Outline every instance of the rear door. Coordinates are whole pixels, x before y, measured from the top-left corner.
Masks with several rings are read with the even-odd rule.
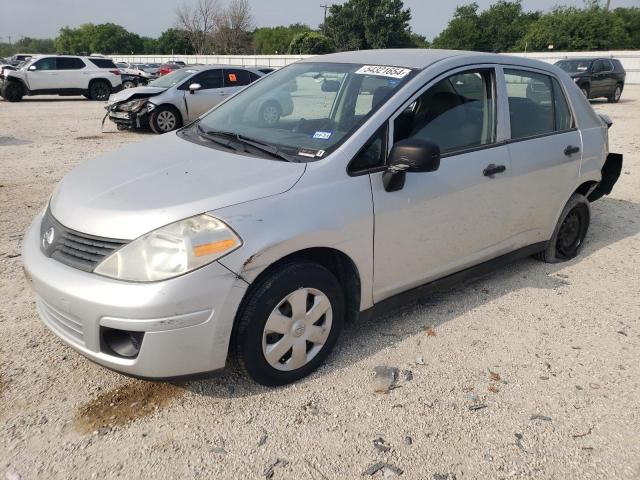
[[[443,153],[438,171],[427,173],[407,173],[404,188],[395,192],[387,192],[383,185],[383,172],[371,173],[371,180],[375,214],[374,257],[374,301],[379,301],[402,291],[505,253],[510,229],[508,213],[512,195],[508,149],[498,130],[498,107],[495,71],[493,67],[478,67],[447,74],[416,95],[391,121],[390,144],[409,138],[418,138],[437,143]],[[367,156],[363,164],[371,164]]]
[[[510,124],[510,138],[508,145],[512,170],[512,181],[517,195],[509,199],[508,209],[515,215],[514,234],[518,234],[519,244],[531,244],[549,240],[559,214],[575,185],[579,173],[582,151],[582,143],[563,87],[556,78],[540,71],[518,67],[504,69],[505,88],[508,96]]]
[[[83,60],[79,58],[67,57],[59,57],[57,60],[57,81],[60,89],[81,89],[86,88],[87,82],[83,70],[89,71],[88,70]]]
[[[222,69],[210,69],[197,74],[187,81],[183,85],[180,89],[184,92],[188,113],[189,121],[192,121],[218,104],[225,98],[224,91],[223,73]],[[200,84],[201,88],[193,93],[190,92],[188,88],[190,84]]]
[[[29,68],[27,75],[28,85],[30,90],[51,90],[58,89],[59,81],[58,83],[57,58],[55,57],[46,57],[38,60],[32,65]]]
[[[252,82],[251,77],[249,71],[242,69],[224,69],[224,87],[225,96],[233,95],[234,94]]]

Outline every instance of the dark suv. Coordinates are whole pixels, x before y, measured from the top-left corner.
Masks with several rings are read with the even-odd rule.
[[[558,61],[555,65],[566,71],[571,76],[587,98],[591,99],[601,97],[606,97],[610,103],[617,103],[619,100],[624,87],[626,73],[620,61],[616,59],[604,58],[572,58]]]

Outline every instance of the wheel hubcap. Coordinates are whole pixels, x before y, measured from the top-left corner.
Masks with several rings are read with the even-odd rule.
[[[323,348],[330,334],[332,321],[332,308],[328,297],[318,290],[311,288],[301,288],[287,295],[272,312],[268,318],[263,331],[262,346],[263,355],[271,367],[281,371],[291,371],[301,368],[311,361]]]
[[[264,110],[264,119],[265,123],[270,124],[276,123],[278,119],[278,112],[276,108],[272,106],[268,107]]]
[[[157,123],[160,130],[165,131],[169,131],[174,129],[176,125],[176,120],[175,115],[168,111],[164,111],[159,113],[157,119]]]

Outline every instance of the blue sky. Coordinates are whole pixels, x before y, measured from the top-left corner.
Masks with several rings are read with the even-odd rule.
[[[106,2],[94,0],[20,0],[11,2],[11,6],[5,6],[0,17],[0,40],[5,41],[10,34],[13,41],[22,35],[36,37],[53,37],[63,25],[76,26],[83,23],[98,23],[111,22],[120,24],[132,31],[144,35],[156,37],[164,30],[174,25],[175,19],[174,10],[182,2],[188,3],[195,0],[110,0]],[[257,26],[270,26],[300,22],[315,26],[322,22],[323,12],[319,4],[344,3],[340,1],[321,0],[250,0],[254,15],[254,21]],[[411,8],[413,15],[412,26],[413,30],[431,39],[441,31],[451,17],[456,5],[471,3],[467,0],[452,1],[438,0],[405,0],[405,5]],[[556,5],[568,5],[583,6],[583,0],[524,0],[523,4],[526,10],[547,10]],[[633,6],[640,7],[640,0],[612,0],[612,8]],[[482,9],[495,2],[492,0],[476,0]],[[222,5],[227,0],[219,0]]]

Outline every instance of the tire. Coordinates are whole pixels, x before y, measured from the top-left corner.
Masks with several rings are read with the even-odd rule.
[[[588,99],[590,98],[590,90],[588,86],[586,85],[582,86],[581,85],[580,89],[585,97]]]
[[[6,83],[2,89],[2,97],[10,102],[17,102],[21,101],[25,93],[24,88],[21,84],[14,81]]]
[[[277,102],[273,101],[269,101],[264,104],[261,108],[259,113],[259,117],[260,121],[263,125],[270,126],[276,125],[279,122],[282,115],[282,111],[280,106]]]
[[[129,80],[122,82],[122,88],[125,89],[135,88],[138,85],[133,81]]]
[[[242,372],[258,383],[267,386],[279,386],[294,382],[308,375],[321,365],[334,348],[344,322],[344,296],[341,286],[336,278],[329,270],[314,262],[301,260],[285,263],[273,269],[253,286],[239,312],[232,342],[233,351]],[[314,308],[318,309],[316,315],[310,318],[306,317]]]
[[[91,83],[89,87],[89,99],[96,101],[107,101],[111,93],[111,85],[107,82],[102,80],[98,80]]]
[[[618,103],[620,99],[622,91],[622,86],[620,85],[616,85],[616,87],[613,93],[608,98],[607,96],[608,103]]]
[[[537,255],[536,258],[547,263],[558,263],[570,260],[576,257],[582,248],[590,223],[590,204],[586,197],[580,194],[575,193],[571,197],[562,212],[555,229],[552,237],[545,250]]]
[[[181,116],[177,109],[168,105],[158,107],[151,113],[149,123],[154,133],[159,134],[167,133],[180,127],[182,124]]]

